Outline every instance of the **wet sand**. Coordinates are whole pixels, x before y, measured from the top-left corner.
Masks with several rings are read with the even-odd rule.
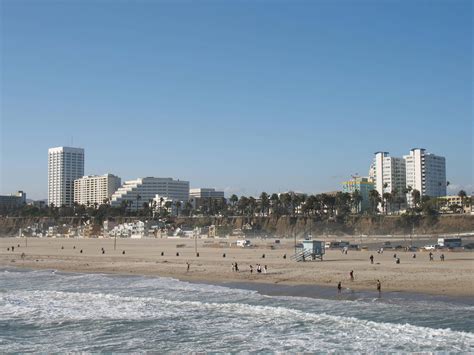
[[[434,261],[429,261],[428,252],[416,252],[417,257],[413,260],[413,252],[387,250],[381,255],[372,250],[350,251],[346,255],[337,250],[327,250],[323,261],[297,262],[289,259],[294,252],[294,241],[281,239],[281,244],[275,244],[273,239],[253,241],[254,247],[245,249],[229,245],[236,239],[205,239],[197,241],[197,250],[201,256],[195,257],[195,240],[185,239],[119,239],[114,251],[114,239],[76,239],[0,238],[0,266],[36,269],[54,269],[67,272],[84,272],[150,275],[170,277],[190,281],[212,283],[227,283],[232,286],[261,285],[259,292],[281,292],[286,289],[286,295],[305,296],[318,290],[310,288],[316,285],[321,286],[330,294],[340,280],[345,293],[364,291],[376,293],[376,279],[381,280],[383,292],[403,292],[466,297],[474,296],[474,252],[444,252],[445,262],[440,261],[441,251],[434,252]],[[250,273],[249,265],[253,265],[255,270],[256,264],[267,265],[268,274]],[[367,240],[368,244],[375,246],[383,243],[377,240]],[[278,291],[272,291],[270,284],[284,286]],[[232,271],[232,262],[238,262],[239,272]],[[401,264],[395,264],[394,253],[401,259]],[[350,280],[349,273],[353,269],[355,280]],[[374,254],[375,262],[371,265],[369,256]],[[10,246],[16,246],[14,251],[6,251]],[[191,264],[188,272],[186,262]]]

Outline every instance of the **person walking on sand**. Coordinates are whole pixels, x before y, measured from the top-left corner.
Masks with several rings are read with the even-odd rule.
[[[350,277],[351,281],[354,281],[354,273],[352,269],[350,272]]]
[[[253,272],[253,266],[251,265],[249,266],[250,270],[251,275]]]
[[[190,268],[190,263],[188,262],[186,262],[187,266],[187,272],[189,272]]]
[[[381,290],[381,284],[380,280],[377,280],[377,290],[380,294]]]
[[[431,251],[429,254],[429,261],[433,261],[433,254]]]
[[[267,265],[264,265],[263,272],[265,274],[267,274]]]
[[[444,254],[441,254],[440,259],[440,260],[444,262],[445,258]]]
[[[339,293],[341,293],[342,289],[342,284],[340,280],[337,286],[338,292]]]
[[[372,265],[374,262],[374,257],[372,254],[369,259],[370,259]]]
[[[235,262],[235,271],[238,272],[239,270],[237,262]]]

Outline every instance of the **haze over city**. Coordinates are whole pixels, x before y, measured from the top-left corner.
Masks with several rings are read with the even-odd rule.
[[[472,191],[473,162],[472,81],[472,8],[470,2],[308,2],[249,2],[221,3],[210,1],[200,3],[142,2],[64,2],[2,1],[1,165],[0,192],[6,195],[22,188],[33,199],[47,198],[47,149],[54,146],[77,146],[86,149],[85,174],[113,173],[125,180],[148,176],[168,176],[190,181],[192,187],[211,186],[231,193],[251,195],[292,190],[313,193],[335,190],[354,173],[366,176],[375,151],[387,151],[394,156],[402,156],[416,146],[446,157],[449,192]]]

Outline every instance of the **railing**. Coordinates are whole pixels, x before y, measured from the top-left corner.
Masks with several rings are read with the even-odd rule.
[[[312,255],[311,251],[307,250],[303,250],[301,251],[300,251],[291,256],[291,259],[297,262],[309,260],[311,260],[312,256]]]

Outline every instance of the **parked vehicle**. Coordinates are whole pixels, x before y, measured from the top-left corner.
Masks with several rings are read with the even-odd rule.
[[[251,244],[250,240],[237,240],[236,245],[237,243],[237,246],[245,248],[245,247],[249,247]]]

